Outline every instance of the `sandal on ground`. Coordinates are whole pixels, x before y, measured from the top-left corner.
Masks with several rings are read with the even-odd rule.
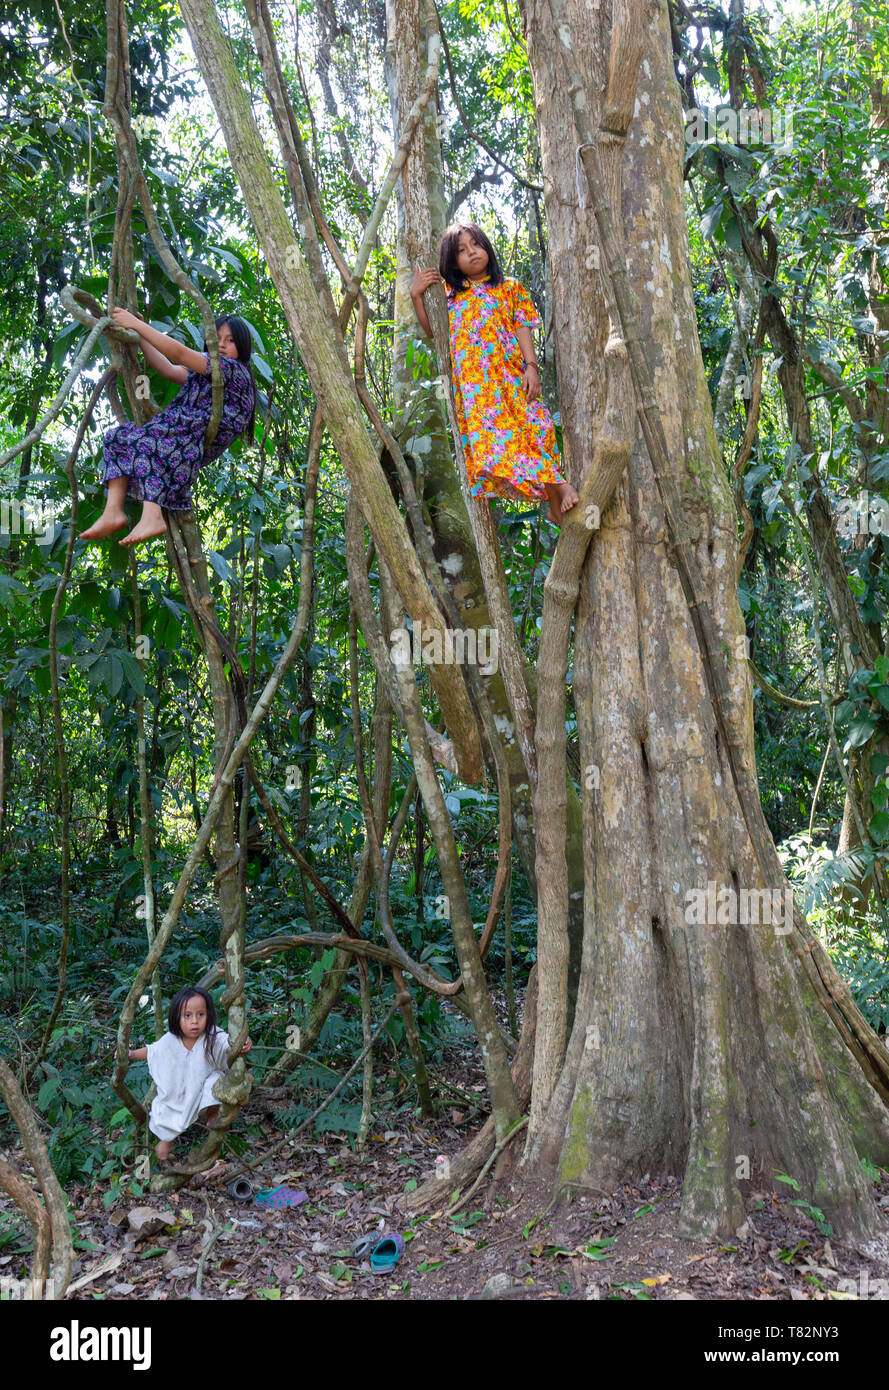
[[[380,1240],[371,1254],[371,1269],[376,1272],[382,1272],[394,1266],[400,1258],[404,1250],[405,1243],[403,1237],[395,1233],[386,1233]]]
[[[308,1193],[302,1190],[298,1191],[283,1184],[274,1188],[258,1190],[253,1203],[263,1209],[294,1207],[308,1201]]]

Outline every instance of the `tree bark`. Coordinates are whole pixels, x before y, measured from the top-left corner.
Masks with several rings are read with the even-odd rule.
[[[23,1148],[36,1177],[43,1200],[43,1211],[48,1219],[53,1262],[52,1275],[46,1283],[44,1297],[48,1300],[63,1300],[70,1279],[73,1262],[73,1248],[65,1196],[53,1169],[33,1111],[24,1096],[15,1075],[4,1058],[0,1057],[0,1093],[19,1132]],[[44,1220],[38,1215],[29,1198],[21,1204],[35,1224],[36,1245],[32,1276],[42,1282],[47,1272],[46,1228]],[[31,1293],[33,1298],[41,1291],[32,1286]],[[18,1202],[17,1190],[10,1194]]]
[[[575,685],[582,767],[600,769],[584,798],[585,932],[575,1021],[552,1096],[530,1133],[525,1168],[558,1191],[605,1190],[650,1170],[684,1173],[680,1229],[687,1236],[726,1236],[743,1221],[742,1193],[787,1172],[846,1234],[874,1231],[879,1221],[857,1154],[882,1162],[889,1149],[887,1113],[816,1001],[813,972],[799,967],[812,954],[758,806],[749,802],[755,782],[751,690],[735,582],[735,510],[720,459],[695,322],[682,191],[683,143],[679,93],[672,70],[667,0],[613,0],[596,8],[568,0],[555,34],[558,0],[527,0],[525,20],[539,122],[550,243],[563,422],[577,485],[606,382],[600,367],[609,320],[579,248],[591,245],[588,224],[578,205],[575,162],[578,135],[568,97],[578,93],[563,44],[570,44],[594,130],[602,126],[605,148],[615,125],[609,77],[631,33],[642,43],[642,60],[616,215],[623,224],[628,275],[666,446],[666,459],[656,470],[640,441],[583,570],[576,626]],[[677,490],[703,592],[688,597],[688,561],[681,582],[672,489]],[[741,922],[740,893],[767,889],[779,895],[777,921]],[[693,605],[705,608],[721,642],[729,680],[716,682],[706,626],[692,621]]]

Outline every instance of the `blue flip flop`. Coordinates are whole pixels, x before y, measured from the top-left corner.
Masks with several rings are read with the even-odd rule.
[[[386,1233],[372,1252],[370,1262],[372,1271],[381,1272],[394,1266],[400,1258],[404,1250],[405,1240],[397,1233]]]

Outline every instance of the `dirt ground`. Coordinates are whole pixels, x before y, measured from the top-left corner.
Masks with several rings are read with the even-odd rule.
[[[196,1180],[172,1196],[130,1197],[105,1210],[100,1193],[68,1187],[77,1226],[77,1257],[68,1298],[86,1300],[293,1300],[297,1299],[474,1300],[870,1300],[889,1297],[889,1241],[885,1237],[860,1249],[843,1245],[804,1207],[790,1205],[805,1196],[792,1191],[751,1193],[745,1223],[733,1240],[718,1246],[678,1239],[679,1183],[674,1177],[651,1176],[606,1195],[582,1196],[549,1211],[546,1197],[502,1184],[494,1190],[489,1181],[456,1214],[450,1213],[448,1182],[442,1182],[442,1202],[416,1218],[406,1214],[405,1189],[434,1173],[436,1158],[458,1153],[482,1117],[469,1124],[465,1112],[454,1108],[430,1126],[411,1117],[392,1130],[373,1131],[362,1155],[332,1135],[297,1147],[289,1158],[273,1157],[250,1175],[255,1189],[283,1182],[309,1195],[299,1207],[271,1211],[234,1201],[225,1188],[238,1163],[231,1154],[224,1175]],[[378,1274],[350,1253],[357,1236],[398,1232],[405,1240],[404,1253],[394,1269]],[[129,1212],[148,1205],[159,1217],[141,1236],[130,1229]],[[0,1279],[25,1273],[22,1256],[0,1254]],[[874,1193],[889,1222],[889,1175],[883,1174]],[[262,1121],[270,1143],[281,1136],[271,1114]]]
[[[225,1188],[245,1158],[254,1160],[282,1138],[280,1119],[269,1100],[251,1099],[236,1127],[253,1126],[244,1156],[225,1148],[226,1172],[194,1179],[176,1194],[126,1197],[105,1209],[102,1189],[67,1185],[77,1233],[70,1300],[433,1300],[870,1301],[889,1297],[889,1174],[881,1172],[873,1193],[886,1218],[886,1233],[860,1249],[842,1244],[805,1201],[807,1195],[786,1184],[748,1194],[745,1222],[733,1239],[721,1245],[689,1242],[678,1238],[679,1180],[651,1174],[610,1194],[583,1195],[552,1209],[547,1195],[518,1187],[515,1172],[495,1187],[488,1176],[469,1202],[451,1211],[451,1184],[442,1179],[442,1201],[419,1217],[407,1214],[406,1195],[457,1155],[484,1121],[484,1077],[472,1048],[448,1053],[436,1076],[444,1102],[437,1119],[425,1124],[408,1108],[390,1110],[390,1127],[372,1128],[363,1153],[355,1152],[341,1135],[305,1136],[260,1163],[249,1175],[255,1190],[285,1183],[308,1194],[301,1206],[271,1211],[233,1200]],[[0,1193],[0,1226],[8,1235],[0,1250],[0,1283],[26,1275],[28,1224]],[[394,1268],[380,1274],[350,1252],[359,1235],[400,1233],[405,1251]],[[131,1227],[130,1212],[148,1205],[157,1215],[139,1235]],[[195,1129],[181,1139],[172,1159],[181,1160],[200,1135]],[[20,1241],[8,1239],[10,1224],[18,1224]]]
[[[827,1300],[889,1297],[889,1247],[876,1242],[861,1250],[844,1246],[819,1231],[812,1217],[770,1193],[752,1196],[740,1238],[721,1246],[692,1243],[676,1237],[680,1187],[674,1178],[654,1178],[623,1187],[609,1197],[583,1198],[549,1212],[526,1194],[515,1201],[503,1192],[490,1203],[481,1196],[452,1217],[444,1206],[414,1220],[403,1214],[404,1165],[405,1154],[429,1143],[428,1130],[386,1135],[373,1139],[363,1160],[337,1144],[313,1144],[294,1165],[265,1174],[268,1185],[280,1179],[311,1194],[301,1207],[270,1212],[234,1202],[222,1188],[205,1185],[147,1202],[170,1221],[155,1234],[138,1239],[127,1228],[125,1210],[145,1204],[136,1198],[107,1213],[95,1197],[77,1213],[78,1234],[93,1247],[79,1258],[73,1281],[110,1263],[114,1266],[71,1293],[70,1298],[143,1299],[476,1299]],[[357,1235],[398,1231],[406,1241],[403,1257],[391,1271],[379,1275],[350,1253]],[[889,1208],[889,1181],[883,1181],[879,1202]]]

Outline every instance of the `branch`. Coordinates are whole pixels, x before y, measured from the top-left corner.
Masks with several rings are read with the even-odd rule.
[[[446,214],[446,220],[449,224],[453,219],[458,208],[469,196],[473,191],[479,191],[484,182],[498,185],[502,182],[500,174],[488,173],[482,170],[476,170],[470,179],[457,189],[449,202]]]
[[[34,1252],[30,1272],[30,1288],[26,1297],[35,1300],[40,1298],[47,1284],[52,1250],[52,1234],[51,1225],[46,1209],[34,1191],[19,1173],[9,1164],[0,1159],[0,1190],[4,1191],[25,1214],[32,1228],[34,1240]]]
[[[349,312],[358,294],[376,238],[380,222],[398,177],[406,162],[414,133],[437,86],[441,35],[436,21],[427,24],[427,67],[423,86],[406,119],[393,160],[381,187],[362,237],[341,309],[341,323],[343,312]],[[434,6],[429,6],[434,19]]]
[[[770,683],[762,674],[752,660],[748,658],[748,664],[753,678],[758,687],[775,702],[784,707],[796,710],[808,710],[814,708],[821,708],[823,703],[821,700],[801,700],[783,693]],[[840,703],[846,696],[838,696],[833,700],[834,705]]]
[[[277,954],[308,947],[346,951],[363,958],[374,960],[384,965],[398,966],[402,964],[398,956],[388,948],[366,938],[343,934],[335,934],[320,932],[307,932],[296,934],[278,934],[247,945],[244,954],[245,963],[250,964],[270,958]],[[203,987],[209,989],[222,978],[224,967],[221,958],[197,982]]]
[[[349,937],[356,939],[359,935],[346,911],[325,882],[321,879],[312,865],[288,837],[280,818],[270,801],[264,786],[256,771],[249,753],[245,760],[246,768],[271,826],[284,849],[298,864],[303,873],[308,877],[330,910],[332,915]]]
[[[2,468],[40,438],[52,420],[56,418],[90,356],[98,338],[114,321],[104,316],[96,322],[82,346],[56,397],[45,414],[25,437],[0,457],[0,468]]]
[[[176,926],[190,886],[207,847],[232,785],[234,777],[302,642],[308,621],[314,541],[317,471],[307,474],[301,557],[300,592],[297,614],[285,649],[253,709],[217,781],[195,841],[150,949],[137,973],[124,1004],[119,1024],[112,1088],[139,1122],[146,1118],[144,1108],[125,1084],[129,1038],[138,1000],[150,981]]]
[[[0,1090],[11,1116],[19,1131],[26,1154],[37,1179],[50,1220],[54,1259],[53,1276],[48,1286],[46,1298],[53,1301],[62,1299],[69,1283],[73,1261],[73,1249],[65,1197],[52,1167],[32,1109],[27,1103],[15,1076],[5,1059],[0,1056]]]
[[[95,407],[107,383],[115,374],[115,369],[109,366],[94,388],[78,429],[65,466],[72,499],[72,515],[62,574],[53,597],[48,637],[53,726],[58,760],[62,845],[60,874],[62,938],[58,966],[58,983],[54,1002],[42,1036],[34,1066],[40,1063],[47,1051],[53,1030],[63,1003],[66,985],[70,922],[70,812],[67,756],[65,746],[59,684],[57,633],[59,615],[71,572],[73,553],[77,536],[78,495],[75,464]]]
[[[217,434],[223,407],[223,387],[218,339],[214,316],[200,290],[181,268],[161,230],[140,162],[138,147],[132,128],[130,108],[129,45],[124,0],[107,0],[106,18],[107,28],[106,79],[104,115],[114,130],[120,155],[125,159],[154,245],[164,269],[173,281],[197,306],[202,317],[211,370],[212,405],[205,436],[205,448],[209,448]],[[118,225],[115,232],[116,241],[121,230]]]
[[[495,1147],[483,1166],[476,1180],[463,1196],[455,1203],[448,1207],[448,1216],[452,1215],[469,1201],[481,1184],[493,1164],[515,1135],[525,1128],[528,1123],[528,1117],[523,1117],[516,1124]]]
[[[542,186],[526,180],[479,136],[471,124],[459,95],[450,55],[449,47],[443,26],[440,31],[452,95],[463,125],[467,133],[495,162],[515,179],[521,186],[538,193],[544,192]]]

